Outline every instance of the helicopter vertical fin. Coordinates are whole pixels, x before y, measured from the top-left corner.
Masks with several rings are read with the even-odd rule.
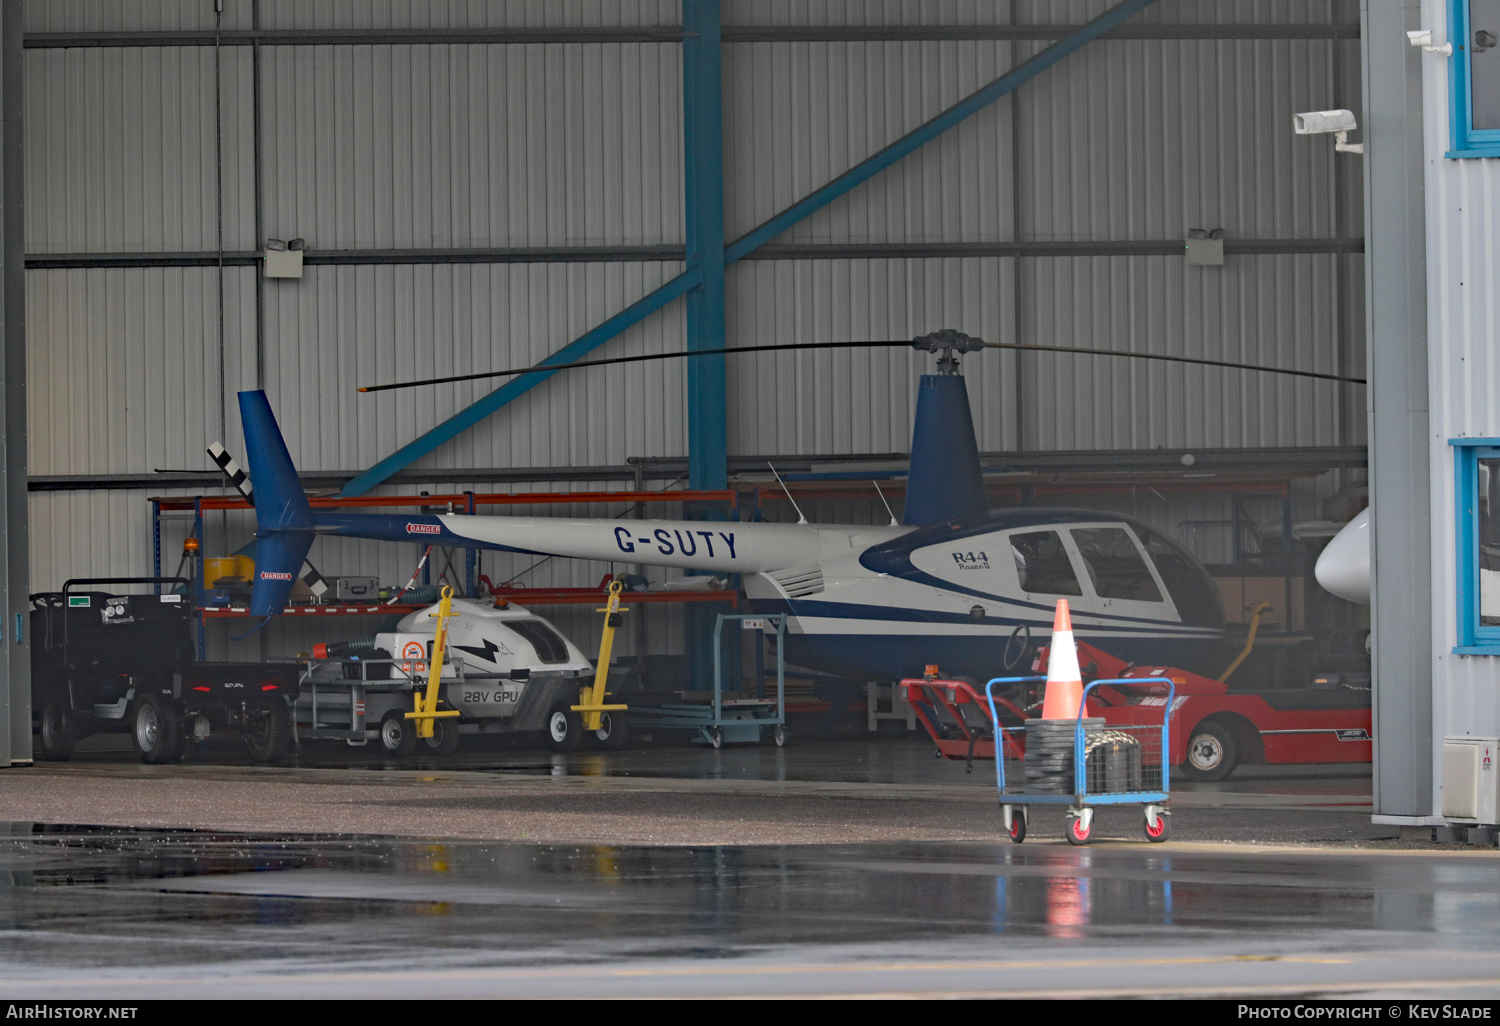
[[[903,524],[920,526],[985,512],[987,506],[975,434],[964,377],[955,374],[923,375],[920,380]]]
[[[259,532],[289,529],[312,529],[314,518],[264,390],[239,392],[239,398],[250,479],[254,482],[256,519]]]

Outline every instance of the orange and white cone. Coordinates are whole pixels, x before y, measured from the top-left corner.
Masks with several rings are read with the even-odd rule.
[[[1044,701],[1041,718],[1045,720],[1077,720],[1080,710],[1083,690],[1076,646],[1071,625],[1070,610],[1066,599],[1059,599],[1056,608],[1053,632],[1049,646],[1048,667]]]

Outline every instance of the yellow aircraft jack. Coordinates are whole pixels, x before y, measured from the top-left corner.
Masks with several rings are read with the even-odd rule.
[[[442,589],[438,612],[432,615],[439,620],[429,660],[429,674],[426,692],[415,692],[415,711],[404,714],[406,719],[416,721],[417,738],[430,740],[435,735],[434,720],[438,718],[457,718],[461,711],[454,709],[438,711],[437,707],[442,669],[444,664],[448,621],[452,615],[451,608],[453,588],[445,584]]]
[[[623,586],[619,580],[613,580],[609,587],[609,596],[606,607],[597,611],[606,613],[593,686],[582,689],[579,703],[570,707],[574,711],[581,713],[585,731],[597,731],[601,729],[602,713],[608,711],[624,711],[629,707],[624,704],[604,704],[608,671],[615,631],[623,619],[623,612],[620,608],[620,596]]]

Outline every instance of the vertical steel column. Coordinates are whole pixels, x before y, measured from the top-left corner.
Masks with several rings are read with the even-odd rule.
[[[1433,484],[1430,469],[1422,81],[1421,51],[1411,48],[1405,32],[1422,26],[1419,0],[1361,0],[1365,139],[1366,302],[1371,529],[1374,754],[1374,814],[1421,817],[1433,814],[1433,679],[1430,504]]]
[[[23,104],[22,3],[18,0],[0,2],[0,170],[0,329],[3,333],[3,382],[0,398],[3,403],[4,459],[0,471],[5,499],[3,521],[0,526],[6,558],[4,622],[18,626],[3,637],[5,680],[0,693],[0,766],[32,763],[30,639],[26,630],[30,592],[28,531],[26,369],[23,191]]]
[[[683,46],[685,231],[689,265],[702,269],[701,280],[687,295],[687,350],[721,349],[725,344],[725,327],[721,31],[720,0],[682,0],[685,39]],[[688,403],[689,489],[723,489],[727,480],[727,426],[725,357],[721,354],[687,360]]]

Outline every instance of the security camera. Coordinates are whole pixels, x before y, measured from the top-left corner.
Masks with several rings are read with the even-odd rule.
[[[1357,129],[1357,122],[1354,114],[1350,110],[1338,109],[1334,110],[1300,113],[1294,114],[1294,131],[1300,135],[1334,133],[1336,138],[1336,152],[1342,152],[1363,154],[1363,143],[1348,143],[1347,132]]]
[[[1294,126],[1296,134],[1315,134],[1352,131],[1358,127],[1355,116],[1350,110],[1338,109],[1294,114]]]
[[[1407,33],[1410,45],[1428,52],[1448,56],[1452,56],[1453,50],[1452,42],[1446,42],[1440,45],[1433,45],[1432,31],[1428,29],[1409,30]]]

